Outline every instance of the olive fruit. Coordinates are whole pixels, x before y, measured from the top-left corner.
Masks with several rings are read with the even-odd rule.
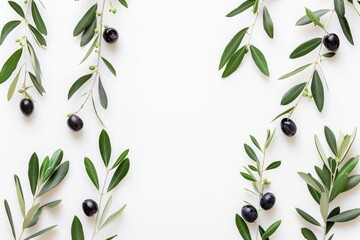
[[[118,40],[119,36],[117,30],[113,28],[108,28],[104,30],[103,35],[104,40],[108,43],[112,44],[116,42]]]
[[[242,207],[241,214],[244,220],[251,223],[255,221],[258,217],[258,213],[256,209],[251,205],[246,205]]]
[[[281,129],[286,136],[291,137],[295,135],[297,131],[297,127],[295,123],[290,119],[288,118],[283,118],[281,122]]]
[[[97,213],[98,209],[98,205],[97,204],[94,200],[90,199],[86,199],[82,204],[82,207],[85,214],[89,217],[90,217]]]
[[[83,127],[83,123],[82,119],[78,116],[74,114],[70,116],[67,121],[67,124],[71,130],[76,131],[74,132],[80,131]]]
[[[334,33],[330,33],[324,37],[323,42],[324,46],[330,51],[332,52],[336,52],[338,49],[340,45],[340,40],[338,36]]]
[[[267,193],[266,193],[261,197],[260,201],[260,205],[262,209],[267,210],[271,209],[275,204],[276,200],[276,198],[274,194],[269,192]]]
[[[34,109],[34,104],[32,100],[28,98],[25,98],[21,100],[20,105],[20,109],[23,114],[28,117],[33,113]]]

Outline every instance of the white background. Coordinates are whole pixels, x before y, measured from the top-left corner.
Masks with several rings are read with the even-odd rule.
[[[113,209],[127,203],[127,209],[119,220],[97,237],[103,239],[112,233],[119,233],[119,239],[138,240],[148,239],[167,240],[199,240],[240,239],[234,221],[234,214],[240,211],[244,200],[256,200],[242,189],[249,185],[239,175],[242,166],[249,163],[242,146],[251,133],[263,141],[267,128],[278,128],[278,122],[270,123],[271,119],[284,109],[278,106],[283,93],[297,82],[308,80],[309,72],[287,81],[276,81],[279,76],[314,59],[314,53],[300,60],[290,60],[287,55],[304,40],[323,35],[321,31],[313,27],[295,27],[296,20],[304,14],[304,5],[312,9],[332,8],[332,1],[293,1],[280,0],[267,2],[275,24],[275,40],[268,40],[259,21],[254,33],[253,44],[263,50],[268,60],[272,78],[261,76],[248,54],[239,70],[225,81],[216,69],[223,49],[232,36],[243,27],[252,23],[253,15],[249,12],[232,19],[224,18],[225,14],[240,4],[239,0],[186,0],[180,1],[158,0],[129,1],[129,10],[119,9],[115,16],[109,13],[105,16],[105,22],[119,30],[120,38],[116,46],[105,46],[104,55],[115,64],[118,74],[117,80],[106,72],[103,81],[108,93],[110,105],[108,111],[101,111],[113,144],[114,160],[125,148],[130,148],[131,168],[128,176],[115,191]],[[21,96],[16,94],[11,102],[5,101],[10,80],[0,86],[0,144],[0,199],[9,199],[18,231],[21,217],[17,204],[13,173],[20,175],[27,200],[31,198],[27,180],[27,165],[29,158],[34,151],[42,158],[59,148],[65,150],[65,158],[71,161],[70,173],[64,183],[43,200],[62,198],[63,202],[56,210],[44,211],[37,227],[59,224],[57,229],[39,239],[70,239],[70,227],[73,216],[78,215],[83,223],[87,239],[91,238],[92,222],[82,214],[81,203],[86,198],[99,198],[86,174],[83,165],[83,157],[88,156],[97,164],[101,180],[103,173],[97,142],[101,128],[89,103],[81,113],[85,126],[81,133],[73,134],[66,125],[66,114],[76,109],[81,101],[78,95],[68,102],[66,98],[68,89],[76,78],[87,72],[93,60],[77,65],[87,50],[79,48],[79,39],[71,37],[73,28],[90,4],[85,1],[45,1],[47,9],[43,14],[49,31],[47,51],[37,50],[43,69],[46,96],[41,98],[35,92],[36,104],[35,112],[29,120],[20,113],[18,106]],[[353,9],[348,8],[347,15],[351,24],[356,45],[352,46],[346,41],[335,17],[330,26],[331,31],[338,33],[341,39],[341,47],[336,57],[322,65],[329,84],[324,111],[319,115],[313,102],[304,99],[293,117],[298,126],[298,134],[292,139],[286,138],[279,129],[268,154],[268,161],[283,160],[282,168],[266,176],[273,182],[270,189],[278,197],[275,209],[261,216],[261,222],[265,225],[282,218],[283,224],[273,239],[301,239],[300,228],[307,225],[299,217],[293,208],[301,207],[319,218],[321,214],[296,171],[313,171],[313,165],[320,163],[313,142],[313,134],[322,135],[324,124],[331,126],[336,133],[340,130],[351,132],[359,123],[359,74],[360,38],[359,17]],[[349,224],[339,224],[334,229],[338,239],[356,239],[360,233],[359,220]],[[23,33],[19,27],[0,48],[0,65],[4,62],[17,46],[13,40]],[[360,188],[343,195],[337,201],[346,209],[360,206]],[[4,0],[0,4],[0,26],[17,16]],[[11,239],[11,232],[2,206],[0,212],[1,239]],[[358,138],[350,154],[360,153]]]

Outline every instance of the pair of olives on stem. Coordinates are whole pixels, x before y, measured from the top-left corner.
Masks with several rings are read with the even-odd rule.
[[[242,207],[241,214],[244,220],[250,223],[255,222],[258,217],[258,212],[256,208],[254,206],[250,205],[246,205]],[[275,205],[276,199],[275,195],[272,193],[268,192],[263,195],[260,200],[260,205],[263,210],[269,210]]]

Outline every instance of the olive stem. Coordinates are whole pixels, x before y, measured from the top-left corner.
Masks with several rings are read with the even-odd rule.
[[[262,162],[259,170],[260,182],[260,193],[258,195],[258,203],[259,201],[258,209],[259,214],[261,210],[260,202],[261,198],[263,195],[264,189],[265,187],[263,183],[263,178],[264,168],[266,156],[266,147],[264,147],[263,154]],[[257,220],[256,224],[257,226],[256,233],[256,240],[258,240],[259,234],[259,224]],[[258,221],[260,219],[259,217]]]
[[[249,46],[251,45],[251,41],[253,33],[255,27],[259,17],[260,11],[263,7],[265,3],[266,0],[263,0],[260,5],[256,14],[253,24],[251,25],[250,26],[251,29],[249,33],[248,31],[249,37],[247,45]]]
[[[81,105],[79,109],[75,112],[75,114],[79,113],[83,108],[87,102],[93,94],[93,90],[96,83],[100,75],[99,71],[98,71],[100,63],[101,57],[102,43],[102,39],[101,35],[103,31],[103,19],[105,6],[106,0],[103,0],[100,18],[99,23],[99,36],[100,34],[99,41],[99,47],[97,51],[96,51],[98,55],[97,59],[96,70],[94,79],[90,90],[89,90],[85,100]],[[99,2],[98,0],[97,2]]]
[[[293,108],[293,110],[289,113],[288,118],[289,120],[296,109],[300,102],[304,96],[304,93],[305,91],[308,87],[312,79],[317,66],[321,64],[322,60],[321,52],[324,45],[323,41],[322,41],[320,46],[318,54],[314,62],[313,63],[314,66],[311,74],[308,81],[307,81],[305,86],[304,89],[300,95],[300,96]],[[324,28],[324,32],[323,39],[328,33],[327,29],[333,16],[334,10],[332,10],[331,13],[330,17],[327,23]]]
[[[98,211],[96,215],[94,228],[93,232],[92,239],[93,240],[95,239],[95,235],[99,232],[100,224],[100,222],[98,222],[99,217],[102,204],[103,197],[105,194],[104,192],[110,170],[107,167],[106,171],[106,175],[105,178],[100,194],[100,198],[98,207]]]
[[[24,63],[25,66],[24,71],[24,80],[22,86],[23,92],[22,94],[26,97],[27,95],[26,90],[27,92],[26,80],[27,82],[28,64],[28,59],[26,51],[26,47],[28,47],[27,42],[27,35],[26,37],[29,22],[28,19],[28,17],[32,0],[29,0],[27,8],[26,13],[24,20],[25,23],[24,28],[24,34],[23,43],[24,45],[22,46],[24,53],[25,62]]]

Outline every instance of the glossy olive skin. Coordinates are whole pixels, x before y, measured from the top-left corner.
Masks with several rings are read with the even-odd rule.
[[[250,223],[255,222],[258,217],[258,213],[255,207],[254,207],[250,205],[246,205],[242,207],[241,214],[244,220]]]
[[[90,199],[86,199],[82,204],[82,207],[84,212],[86,216],[90,217],[97,213],[98,209],[98,205],[97,204],[94,200]]]
[[[25,98],[20,101],[20,109],[23,114],[28,117],[33,113],[34,109],[34,104],[32,100],[28,98]]]
[[[67,125],[68,125],[70,129],[76,132],[81,130],[82,129],[84,124],[83,123],[82,119],[78,116],[74,114],[70,116],[67,121]]]
[[[281,129],[286,136],[291,137],[295,135],[297,131],[297,127],[295,123],[291,119],[287,118],[283,118],[281,122]]]
[[[330,33],[324,37],[323,42],[324,46],[330,51],[332,52],[336,52],[339,49],[340,45],[340,40],[338,36],[334,33]]]
[[[117,42],[117,41],[119,37],[119,35],[116,29],[112,28],[108,28],[104,30],[103,35],[104,40],[108,43],[112,44],[116,42]]]
[[[260,200],[260,204],[261,208],[265,210],[269,210],[275,205],[276,199],[275,195],[273,193],[267,192],[269,193],[265,193]]]

